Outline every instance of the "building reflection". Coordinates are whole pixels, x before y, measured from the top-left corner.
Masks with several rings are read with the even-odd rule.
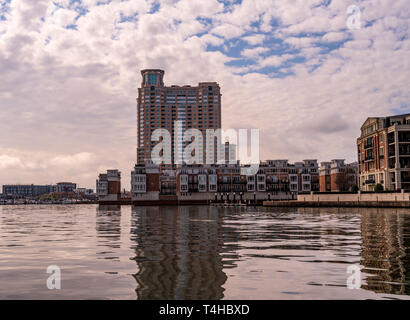
[[[99,246],[104,246],[110,248],[120,248],[121,244],[121,206],[117,205],[98,205],[96,212],[96,229]],[[104,251],[99,254],[107,254]],[[113,259],[114,257],[108,257],[109,259]],[[117,259],[119,257],[115,257]]]
[[[180,299],[194,299],[198,300],[207,299],[222,299],[224,290],[223,286],[228,278],[222,269],[232,267],[232,263],[224,265],[223,260],[224,252],[229,254],[231,246],[224,245],[224,235],[227,231],[223,229],[223,216],[215,208],[203,206],[184,206],[180,207],[133,207],[132,212],[132,222],[131,239],[135,246],[135,259],[139,271],[134,276],[138,286],[136,290],[138,299],[146,300],[161,299],[169,300]]]
[[[410,217],[408,209],[367,209],[362,211],[361,218],[362,243],[361,257],[362,255],[361,265],[365,267],[361,270],[367,275],[366,280],[366,284],[362,285],[363,289],[370,290],[377,293],[404,295],[410,295],[410,260],[409,256],[406,252],[410,247]]]

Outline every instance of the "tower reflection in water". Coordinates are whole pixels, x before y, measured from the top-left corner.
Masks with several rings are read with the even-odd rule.
[[[97,207],[96,216],[96,229],[98,241],[98,245],[105,248],[109,248],[114,249],[110,252],[105,251],[97,252],[97,254],[103,256],[104,259],[108,259],[112,260],[119,261],[118,253],[115,253],[115,249],[121,248],[121,206],[117,205],[101,205]]]
[[[407,209],[367,209],[362,211],[361,218],[362,246],[361,259],[362,271],[367,274],[366,283],[361,288],[378,293],[384,293],[400,295],[410,295],[410,259],[409,255],[410,245],[410,211]]]
[[[133,207],[132,212],[133,217],[132,224],[132,240],[135,245],[135,260],[138,265],[138,272],[134,276],[138,285],[136,290],[138,299],[164,299],[168,300],[179,299],[220,299],[224,297],[224,287],[227,277],[222,268],[233,267],[228,263],[223,267],[222,255],[224,246],[224,232],[222,223],[223,215],[209,207]],[[229,246],[225,246],[225,250],[229,250]]]

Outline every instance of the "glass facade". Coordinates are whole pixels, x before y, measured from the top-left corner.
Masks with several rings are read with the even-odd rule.
[[[155,74],[149,74],[148,77],[148,84],[151,85],[156,85],[157,83],[157,75]]]

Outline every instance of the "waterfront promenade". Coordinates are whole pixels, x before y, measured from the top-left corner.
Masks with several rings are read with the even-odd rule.
[[[313,192],[309,194],[299,194],[296,201],[266,201],[262,204],[267,207],[357,207],[380,208],[410,208],[410,193],[400,192],[364,193],[360,192],[356,193],[315,193]]]

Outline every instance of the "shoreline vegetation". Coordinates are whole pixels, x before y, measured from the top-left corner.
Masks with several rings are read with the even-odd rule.
[[[51,202],[31,201],[9,201],[11,200],[1,201],[0,199],[0,206],[2,205],[6,206],[7,205],[70,205],[93,204],[98,204],[98,200],[92,201],[59,201]]]

